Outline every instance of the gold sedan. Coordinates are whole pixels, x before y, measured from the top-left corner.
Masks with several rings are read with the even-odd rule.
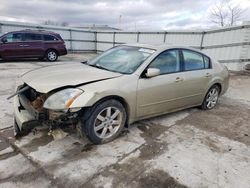
[[[93,143],[98,144],[108,142],[116,138],[125,126],[139,120],[164,114],[186,108],[198,106],[205,110],[211,110],[217,103],[218,97],[226,92],[228,85],[229,76],[228,71],[224,66],[200,51],[191,48],[181,47],[157,46],[137,44],[132,45],[122,45],[109,49],[94,59],[86,62],[76,64],[51,66],[31,71],[22,76],[22,84],[18,87],[17,94],[14,101],[15,123],[14,127],[16,134],[20,134],[22,130],[26,130],[30,128],[29,122],[33,122],[47,124],[51,127],[55,126],[64,126],[68,121],[80,124],[80,130],[84,132]]]

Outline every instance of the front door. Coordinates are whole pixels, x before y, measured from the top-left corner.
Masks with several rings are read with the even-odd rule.
[[[168,50],[162,53],[150,64],[148,68],[156,68],[160,70],[160,75],[150,78],[143,77],[139,79],[138,85],[137,98],[137,117],[140,118],[150,116],[155,114],[159,114],[177,109],[183,105],[183,101],[188,92],[182,89],[186,87],[185,86],[183,76],[183,72],[181,72],[181,61],[180,54],[179,50],[176,49],[172,50]]]
[[[6,36],[2,38],[1,49],[3,58],[9,58],[22,57],[24,52],[23,35],[22,33],[9,33],[11,34],[7,34]]]

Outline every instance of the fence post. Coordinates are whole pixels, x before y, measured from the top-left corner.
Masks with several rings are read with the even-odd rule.
[[[94,49],[97,54],[97,31],[94,31]]]
[[[140,32],[137,32],[137,42],[138,44],[140,39],[139,38]]]
[[[164,39],[163,43],[167,42],[166,41],[166,37],[167,33],[165,30],[164,35]]]
[[[204,49],[203,48],[203,44],[204,36],[206,32],[204,30],[202,33],[200,46],[200,50]]]
[[[70,50],[73,51],[73,46],[72,35],[72,31],[73,30],[69,29],[70,39]]]
[[[113,47],[114,47],[116,42],[114,41],[116,40],[115,37],[116,32],[113,32]]]
[[[3,24],[1,22],[0,24],[0,31],[1,35],[3,30],[2,29]]]

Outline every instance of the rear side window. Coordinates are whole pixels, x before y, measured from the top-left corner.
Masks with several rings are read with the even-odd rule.
[[[58,40],[55,36],[49,35],[44,35],[44,40],[47,41],[57,41]]]
[[[25,34],[25,40],[28,41],[33,41],[42,40],[42,35],[38,34],[29,33]]]
[[[204,59],[204,63],[205,69],[211,68],[210,67],[210,59],[208,57],[204,56],[203,55]]]
[[[188,71],[189,70],[195,70],[204,69],[204,66],[203,55],[200,54],[189,50],[182,50],[183,54],[184,62],[184,70]]]

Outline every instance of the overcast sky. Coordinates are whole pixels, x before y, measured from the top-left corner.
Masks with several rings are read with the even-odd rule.
[[[107,24],[111,26],[118,27],[127,30],[154,30],[165,29],[169,30],[174,29],[198,29],[212,27],[212,23],[208,20],[208,15],[209,9],[219,0],[105,0],[26,0],[1,0],[0,7],[0,20],[7,21],[16,21],[36,23],[42,23],[46,20],[49,20],[57,22],[67,22],[72,25],[99,24]],[[246,9],[242,18],[242,20],[250,20],[250,0],[228,0],[234,3],[240,4],[242,8]]]

